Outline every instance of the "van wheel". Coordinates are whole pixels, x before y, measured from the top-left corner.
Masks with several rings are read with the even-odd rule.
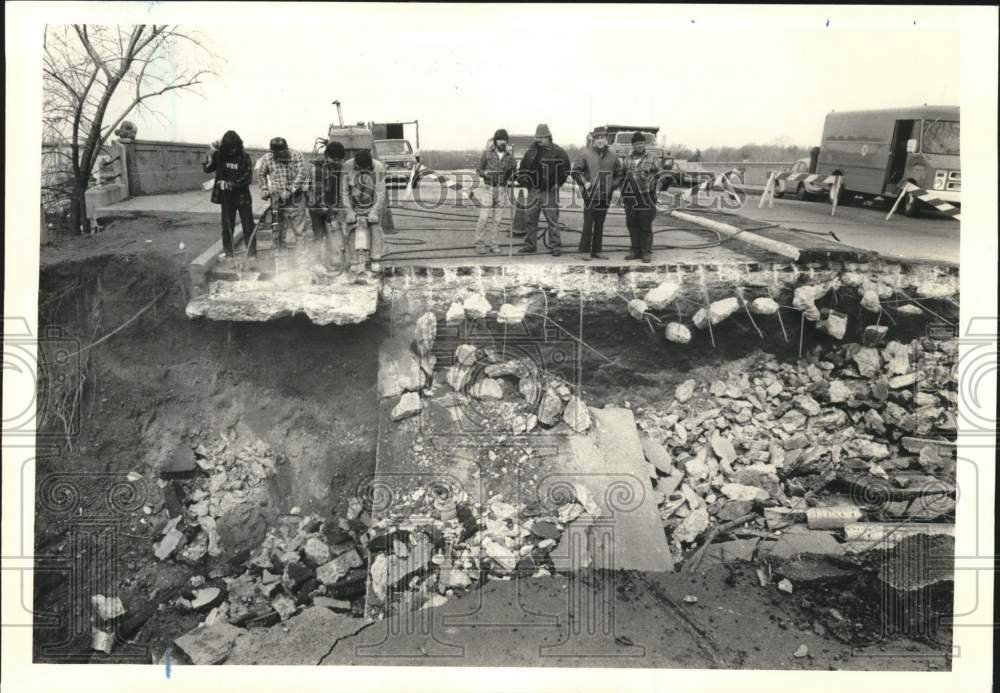
[[[797,199],[801,201],[806,201],[809,199],[809,195],[806,190],[804,183],[800,182],[797,187]]]
[[[912,193],[907,193],[902,203],[903,209],[903,213],[908,217],[918,217],[920,202]]]

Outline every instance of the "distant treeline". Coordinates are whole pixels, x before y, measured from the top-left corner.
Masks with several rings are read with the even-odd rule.
[[[704,149],[693,149],[681,144],[668,144],[666,149],[674,158],[692,161],[711,162],[739,162],[743,161],[778,162],[792,161],[809,156],[809,148],[792,145],[762,144],[751,143],[738,147],[712,147]],[[482,151],[476,150],[421,150],[421,163],[435,170],[465,169],[475,168]],[[578,145],[562,145],[571,159],[575,159],[583,148]]]

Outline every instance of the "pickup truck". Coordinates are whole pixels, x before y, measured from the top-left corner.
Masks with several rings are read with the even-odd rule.
[[[411,172],[418,162],[413,149],[408,140],[402,139],[385,139],[381,140],[375,140],[373,153],[374,157],[386,166],[386,183],[407,183],[411,176]]]
[[[646,141],[646,150],[654,154],[659,161],[661,170],[669,172],[663,179],[660,189],[664,189],[669,185],[679,183],[679,172],[672,157],[656,144],[656,136],[659,131],[659,126],[649,126],[610,125],[603,126],[608,131],[609,147],[616,155],[624,159],[630,155],[632,150],[631,141],[633,134],[637,131],[642,133]],[[591,146],[592,138],[592,133],[587,136],[586,146]]]

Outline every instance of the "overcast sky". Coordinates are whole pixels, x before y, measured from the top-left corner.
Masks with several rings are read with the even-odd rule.
[[[771,142],[780,137],[807,147],[818,143],[825,114],[831,110],[959,103],[957,32],[947,31],[946,14],[918,21],[906,13],[927,10],[829,8],[830,27],[818,8],[783,7],[761,15],[725,7],[689,9],[675,7],[602,5],[520,6],[452,6],[418,5],[272,7],[252,4],[227,11],[228,23],[190,22],[218,57],[217,75],[204,85],[201,97],[186,94],[164,97],[158,105],[167,122],[137,118],[141,138],[204,142],[219,137],[225,129],[235,128],[249,145],[265,145],[271,136],[282,135],[294,146],[307,149],[337,115],[330,101],[341,99],[347,122],[419,119],[422,149],[479,148],[498,126],[515,133],[531,133],[538,122],[548,122],[558,143],[582,143],[590,126],[611,122],[659,125],[668,142],[696,148]]]

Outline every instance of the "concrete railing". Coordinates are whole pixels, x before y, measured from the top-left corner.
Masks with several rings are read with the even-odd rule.
[[[133,196],[187,191],[199,189],[204,181],[212,176],[202,171],[202,161],[208,148],[208,144],[201,144],[147,140],[122,140],[128,151],[127,163],[129,192]],[[248,147],[248,152],[255,161],[268,150]]]

